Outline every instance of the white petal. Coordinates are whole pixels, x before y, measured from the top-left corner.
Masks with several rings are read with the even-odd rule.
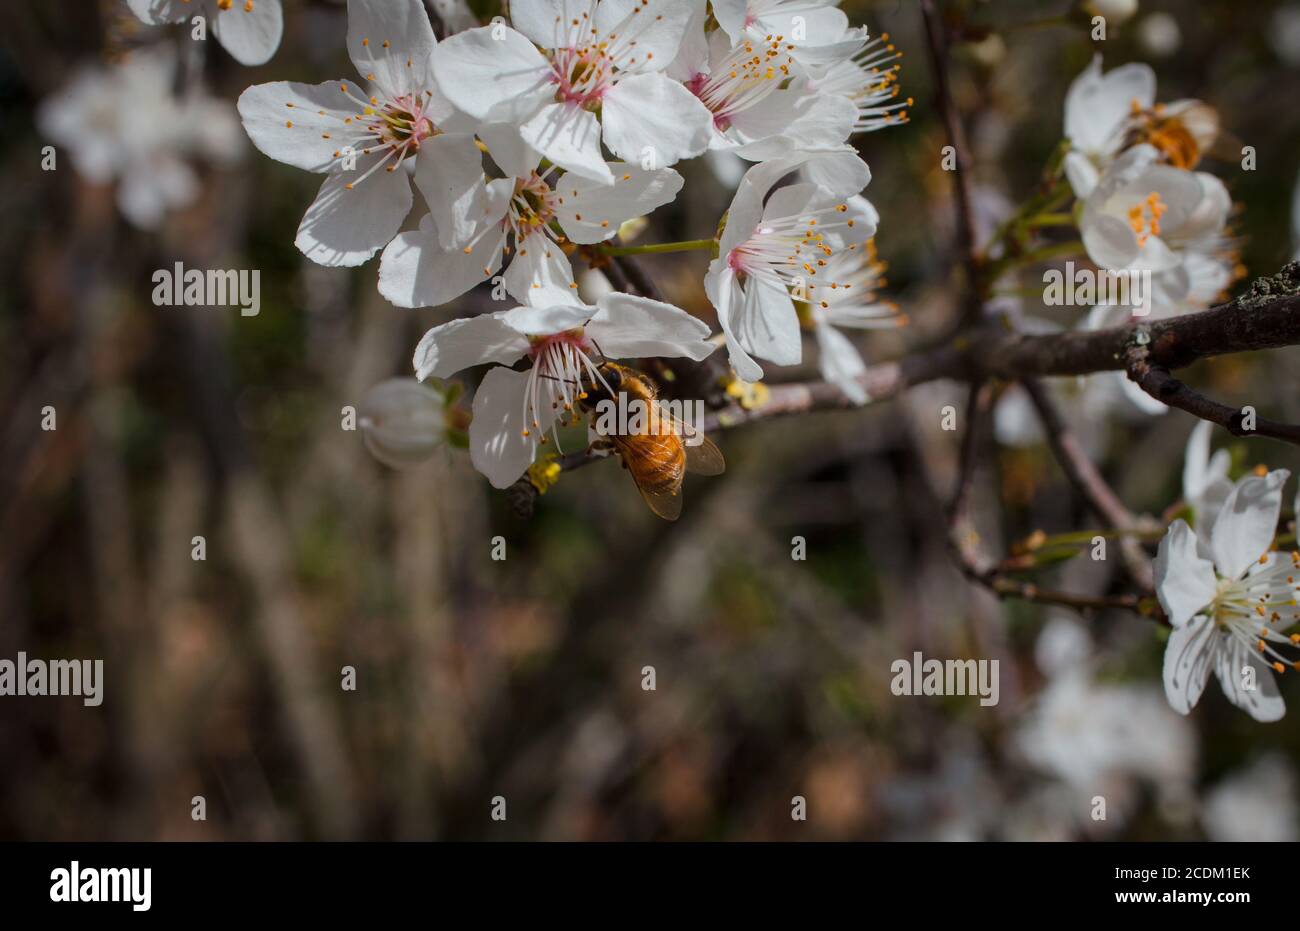
[[[1154,565],[1154,575],[1158,597],[1174,628],[1180,628],[1215,598],[1217,583],[1213,564],[1197,554],[1197,537],[1184,520],[1180,519],[1173,523],[1160,543]]]
[[[644,170],[635,164],[614,162],[609,167],[615,179],[612,185],[576,176],[567,176],[556,182],[558,202],[554,211],[566,235],[571,241],[582,244],[598,243],[616,235],[621,224],[630,219],[646,215],[658,207],[673,201],[683,184],[682,176],[672,169]]]
[[[513,27],[537,45],[545,49],[568,48],[568,38],[572,30],[571,21],[590,13],[592,4],[586,0],[526,0],[521,3],[515,3],[510,11],[510,20]]]
[[[733,128],[743,133],[764,133],[760,141],[745,145],[739,151],[745,158],[758,159],[777,157],[793,149],[828,149],[844,143],[851,133],[858,114],[855,104],[846,97],[835,95],[818,95],[801,98],[791,120],[783,125],[773,124],[780,111],[780,100],[792,91],[780,91],[773,94],[760,106],[739,116],[733,123]],[[764,119],[758,121],[752,116],[757,111],[763,111]],[[771,114],[765,111],[770,100],[773,108]]]
[[[562,249],[541,232],[534,232],[516,244],[516,253],[505,272],[504,281],[507,291],[519,301],[537,307],[579,303],[571,265]]]
[[[536,169],[541,156],[521,139],[517,125],[510,123],[484,123],[479,126],[477,131],[480,138],[488,148],[488,154],[506,176],[514,178],[526,177]]]
[[[1216,653],[1222,642],[1222,636],[1209,618],[1199,616],[1186,625],[1171,632],[1165,650],[1163,664],[1163,678],[1167,700],[1174,710],[1185,715],[1197,704],[1217,658]]]
[[[655,72],[625,77],[604,95],[602,103],[602,119],[605,144],[619,157],[632,162],[659,167],[671,166],[680,160],[700,155],[707,149],[713,134],[713,118],[706,106],[685,87],[660,73]]]
[[[1285,704],[1279,692],[1273,671],[1259,655],[1241,642],[1234,640],[1218,652],[1216,660],[1216,673],[1225,696],[1235,705],[1260,722],[1275,722],[1285,715]]]
[[[800,155],[802,173],[807,180],[824,188],[835,198],[844,199],[859,193],[871,183],[871,172],[866,163],[852,150],[845,151],[811,152]]]
[[[621,359],[664,357],[685,357],[700,362],[717,348],[709,339],[710,329],[708,325],[675,306],[647,298],[614,292],[599,298],[599,309],[586,326],[586,334],[608,358]]]
[[[390,99],[409,94],[420,94],[433,85],[432,66],[436,41],[428,16],[420,0],[348,0],[348,52],[359,74],[376,85]]]
[[[442,250],[433,223],[427,217],[421,222],[420,231],[400,233],[385,249],[381,259],[379,277],[379,292],[390,302],[401,307],[438,306],[459,296],[491,276],[500,268],[506,236],[500,226],[486,226],[469,245],[469,254],[460,249]]]
[[[469,30],[449,37],[439,45],[433,68],[439,87],[456,107],[477,118],[490,121],[516,122],[535,111],[553,96],[555,88],[550,65],[533,44],[516,30],[498,26],[488,26]],[[494,31],[500,36],[499,40],[493,37]]]
[[[541,426],[529,425],[529,435],[524,437],[523,403],[529,374],[496,366],[488,371],[477,389],[473,404],[473,417],[469,431],[470,458],[475,468],[487,477],[495,488],[505,488],[521,477],[534,460],[539,439],[550,427],[556,415],[550,403],[554,389],[552,382],[542,381],[537,413]]]
[[[188,205],[198,198],[200,190],[199,180],[193,170],[180,158],[158,156],[126,170],[117,189],[117,202],[124,215],[136,226],[142,229],[156,229],[170,210]]]
[[[860,379],[866,372],[866,366],[858,350],[846,336],[830,325],[823,323],[816,327],[819,369],[823,378],[839,387],[855,404],[862,405],[870,399]]]
[[[504,312],[503,320],[515,331],[526,336],[549,336],[581,327],[595,314],[595,308],[588,305],[562,303],[555,305],[519,306]]]
[[[743,288],[744,296],[739,315],[732,318],[732,328],[738,341],[751,355],[782,365],[795,365],[802,359],[802,343],[797,314],[791,297],[783,287],[766,286],[750,279]]]
[[[441,134],[425,140],[421,146],[413,179],[429,206],[443,249],[462,248],[472,239],[477,230],[486,195],[481,153],[472,134]]]
[[[1082,200],[1087,198],[1095,189],[1100,178],[1100,174],[1095,166],[1088,157],[1079,152],[1071,151],[1065,156],[1064,165],[1064,171],[1077,198]]]
[[[357,171],[332,173],[328,176],[300,224],[295,244],[310,259],[325,266],[355,266],[364,263],[397,234],[411,208],[412,196],[409,179],[403,170],[391,172],[382,167],[349,190],[345,185],[362,174],[360,163]]]
[[[280,44],[283,28],[283,21],[280,0],[256,0],[250,12],[244,3],[234,3],[227,9],[219,10],[211,26],[213,34],[230,55],[243,65],[251,66],[263,64],[271,58]]]
[[[129,9],[142,21],[150,25],[161,25],[186,19],[190,8],[186,0],[127,0]]]
[[[1148,108],[1155,102],[1155,72],[1145,64],[1128,64],[1115,69],[1103,77],[1101,73],[1101,57],[1099,53],[1072,84],[1067,94],[1065,108],[1065,134],[1080,151],[1104,153],[1115,149],[1121,141],[1116,137],[1120,126],[1129,117],[1134,100],[1141,108]]]
[[[248,87],[239,97],[238,109],[244,128],[256,147],[271,158],[313,172],[326,172],[337,160],[335,155],[354,135],[343,120],[356,116],[356,109],[341,89],[345,82],[329,81],[317,85],[280,81]],[[355,153],[361,157],[359,144]]]
[[[630,70],[650,71],[666,68],[676,56],[699,0],[601,0],[595,7],[595,25],[600,32],[606,34],[612,31],[635,41],[635,62],[630,62],[626,56],[620,56],[621,64]]]
[[[1188,439],[1185,449],[1185,458],[1182,478],[1183,494],[1186,503],[1193,504],[1209,483],[1210,439],[1213,425],[1210,421],[1198,420]]]
[[[413,361],[417,379],[422,381],[429,377],[445,378],[455,373],[476,365],[491,363],[510,365],[525,355],[529,346],[527,338],[501,320],[505,311],[450,321],[426,331],[415,351]]]
[[[711,264],[705,280],[706,291],[717,311],[720,325],[726,340],[731,366],[742,381],[755,382],[763,378],[762,368],[747,353],[733,332],[732,325],[740,314],[743,298],[734,271],[728,267],[722,259],[715,259]]]
[[[1082,239],[1089,257],[1099,266],[1106,269],[1124,270],[1133,265],[1139,254],[1138,238],[1130,226],[1118,218],[1107,214],[1088,214],[1086,211],[1082,227]]]
[[[1211,538],[1211,547],[1216,567],[1221,575],[1228,578],[1240,578],[1272,545],[1280,512],[1283,486],[1290,474],[1286,469],[1270,471],[1266,476],[1249,476],[1239,481],[1232,490],[1215,520]]]
[[[573,103],[549,103],[520,126],[520,137],[530,146],[559,166],[582,176],[612,183],[613,177],[601,154],[600,141],[601,128],[595,114]]]

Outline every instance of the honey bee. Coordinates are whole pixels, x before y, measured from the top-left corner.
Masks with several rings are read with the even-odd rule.
[[[723,455],[710,440],[666,411],[652,380],[638,370],[605,360],[595,367],[603,381],[593,379],[583,386],[584,392],[578,403],[583,410],[591,414],[602,401],[624,403],[639,402],[644,412],[644,429],[636,432],[607,434],[600,439],[618,455],[650,509],[662,519],[677,520],[682,508],[682,487],[685,474],[717,475],[725,470]]]
[[[1216,143],[1221,134],[1217,112],[1207,105],[1195,101],[1172,105],[1158,104],[1149,110],[1136,110],[1130,118],[1125,147],[1145,143],[1154,146],[1174,168],[1192,170],[1207,151],[1219,158]]]

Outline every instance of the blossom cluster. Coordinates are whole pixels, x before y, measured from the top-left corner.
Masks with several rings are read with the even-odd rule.
[[[864,360],[838,329],[898,325],[895,306],[876,297],[882,267],[872,245],[879,217],[861,193],[871,174],[851,144],[853,135],[904,122],[906,102],[898,100],[896,52],[884,37],[872,39],[830,2],[770,0],[548,0],[512,5],[512,17],[436,39],[420,0],[348,0],[348,51],[359,76],[311,84],[281,81],[249,87],[237,104],[247,133],[262,153],[324,177],[319,193],[302,220],[296,242],[303,254],[325,266],[356,266],[380,254],[379,291],[395,306],[439,307],[496,276],[516,308],[434,326],[421,341],[413,359],[418,377],[445,377],[473,365],[531,360],[527,373],[496,367],[477,388],[469,439],[473,462],[498,488],[511,484],[528,468],[547,432],[573,410],[575,386],[600,378],[593,358],[705,357],[716,347],[707,325],[679,308],[641,296],[613,293],[590,306],[579,296],[572,260],[579,247],[597,255],[625,225],[678,198],[684,183],[674,164],[712,152],[732,152],[751,163],[724,218],[705,281],[736,375],[748,382],[763,378],[759,360],[786,366],[802,360],[802,329],[816,330],[822,369],[862,403]],[[414,205],[422,213],[417,228],[403,230]]]

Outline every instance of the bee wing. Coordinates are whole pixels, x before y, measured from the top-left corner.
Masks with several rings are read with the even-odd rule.
[[[666,420],[671,422],[672,427],[683,439],[686,457],[686,472],[708,476],[722,474],[725,470],[725,461],[721,452],[713,442],[705,435],[679,419],[672,417],[661,409],[661,415]]]
[[[651,492],[637,483],[637,487],[646,503],[656,515],[666,520],[673,521],[677,520],[681,513],[683,496],[680,490],[673,494]]]
[[[725,470],[725,461],[721,452],[715,444],[702,434],[694,434],[685,439],[686,465],[686,471],[693,473],[708,476],[722,474]],[[699,445],[690,445],[696,441]]]

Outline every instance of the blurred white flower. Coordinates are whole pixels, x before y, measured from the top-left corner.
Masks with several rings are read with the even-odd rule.
[[[1163,58],[1173,55],[1181,45],[1181,31],[1176,19],[1168,13],[1156,12],[1144,18],[1138,25],[1137,29],[1139,41],[1150,54]]]
[[[431,388],[411,378],[392,378],[377,384],[368,391],[358,408],[359,422],[367,448],[380,461],[393,468],[406,468],[426,461],[445,440],[447,427],[443,397]]]
[[[1124,822],[1138,800],[1140,783],[1148,785],[1173,802],[1190,796],[1196,753],[1195,735],[1190,725],[1169,710],[1156,689],[1094,682],[1085,668],[1077,667],[1055,674],[1016,733],[1016,746],[1029,762],[1073,790],[1068,800],[1075,824],[1089,827],[1091,800],[1098,795],[1106,797],[1108,826],[1113,829]]]
[[[123,63],[107,68],[83,68],[69,84],[42,102],[36,117],[41,132],[67,152],[76,171],[93,183],[117,183],[117,205],[127,219],[142,229],[158,228],[167,212],[190,204],[199,196],[199,181],[188,160],[197,157],[218,164],[230,164],[242,157],[244,146],[232,106],[195,88],[178,96],[174,90],[178,60],[171,46],[161,45],[132,52]]]
[[[810,303],[820,303],[840,284],[820,272],[839,251],[855,251],[875,234],[876,213],[864,199],[849,200],[869,183],[870,171],[854,153],[802,153],[757,164],[746,173],[731,203],[716,259],[709,266],[704,288],[717,311],[735,373],[746,382],[760,381],[763,373],[754,356],[782,365],[797,364],[803,355],[794,295]],[[778,182],[799,169],[807,179],[773,191]]]
[[[1036,657],[1050,681],[1016,732],[1014,743],[1025,759],[1070,789],[1057,800],[1067,810],[1057,816],[1072,829],[1113,830],[1126,822],[1138,800],[1141,783],[1153,787],[1163,802],[1178,803],[1190,798],[1197,752],[1195,734],[1190,724],[1170,711],[1155,688],[1102,683],[1093,680],[1091,637],[1077,621],[1062,612],[1045,626],[1036,643]],[[1103,825],[1091,820],[1092,799],[1100,794],[1107,799],[1107,822]]]
[[[1207,837],[1217,842],[1294,842],[1300,839],[1300,810],[1297,806],[1295,773],[1290,763],[1279,755],[1271,753],[1260,758],[1252,764],[1225,777],[1206,795],[1201,818]]]
[[[511,124],[524,142],[561,168],[606,184],[615,181],[601,153],[601,141],[621,159],[638,164],[651,157],[655,168],[703,153],[712,132],[711,115],[693,94],[663,73],[677,54],[696,4],[669,0],[597,0],[590,4],[572,4],[567,0],[532,0],[512,6],[512,28],[497,23],[448,37],[434,69],[443,90],[457,107],[480,120]]]
[[[1187,299],[1196,280],[1186,258],[1216,253],[1220,249],[1232,200],[1222,182],[1208,173],[1187,171],[1162,164],[1160,153],[1152,146],[1140,145],[1126,151],[1110,166],[1085,201],[1079,229],[1088,255],[1099,267],[1117,272],[1153,272],[1153,307]]]
[[[1269,40],[1280,59],[1286,64],[1292,67],[1300,67],[1300,5],[1293,2],[1279,7],[1274,14],[1267,35]]]
[[[481,156],[470,133],[454,131],[455,110],[435,88],[431,72],[438,45],[420,0],[348,0],[348,54],[369,89],[345,80],[312,85],[281,81],[249,87],[237,104],[247,133],[262,153],[287,164],[327,176],[301,223],[294,243],[310,259],[327,266],[354,266],[364,263],[397,234],[412,205],[411,180],[422,190],[449,245],[464,244],[475,203],[467,192],[480,169]],[[416,161],[413,177],[406,170]]]
[[[1208,549],[1212,558],[1205,558],[1198,536],[1182,519],[1175,521],[1160,544],[1154,567],[1157,594],[1172,626],[1164,658],[1164,680],[1167,699],[1174,710],[1187,715],[1200,698],[1212,669],[1228,699],[1259,721],[1276,721],[1284,715],[1285,707],[1272,673],[1282,673],[1295,663],[1277,648],[1292,645],[1300,635],[1290,638],[1281,633],[1300,621],[1295,578],[1297,555],[1270,552],[1281,507],[1282,488],[1290,472],[1277,469],[1264,475],[1250,475],[1235,483],[1209,529]]]
[[[142,21],[151,25],[185,22],[190,23],[196,15],[205,17],[209,29],[231,56],[244,65],[259,65],[269,60],[279,46],[283,29],[281,0],[127,0],[130,9]]]
[[[1156,77],[1147,64],[1131,63],[1101,74],[1101,56],[1097,53],[1087,68],[1071,84],[1065,102],[1064,135],[1073,145],[1064,162],[1065,172],[1077,197],[1088,198],[1101,177],[1124,150],[1141,143],[1152,145],[1171,166],[1187,169],[1195,168],[1202,152],[1211,146],[1218,134],[1218,113],[1198,100],[1185,99],[1162,105],[1155,102]]]
[[[1086,0],[1083,7],[1093,14],[1103,16],[1107,21],[1108,25],[1120,25],[1127,21],[1137,14],[1139,7],[1139,0]]]
[[[592,358],[593,351],[606,358],[684,357],[699,361],[715,350],[706,324],[674,306],[624,293],[610,293],[599,299],[597,306],[522,307],[448,322],[426,332],[413,359],[418,379],[444,377],[477,365],[494,363],[476,390],[469,433],[471,460],[496,488],[507,488],[527,470],[548,430],[573,416],[584,384],[607,384]],[[533,364],[524,372],[505,367],[526,358]]]

